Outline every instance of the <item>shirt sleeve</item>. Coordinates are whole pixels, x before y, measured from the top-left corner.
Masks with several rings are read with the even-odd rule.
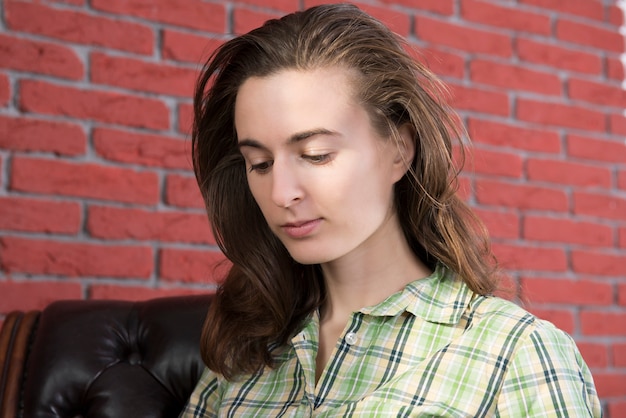
[[[537,320],[536,328],[522,341],[509,366],[497,405],[498,416],[561,416],[584,417],[602,417],[602,412],[600,402],[589,370],[571,337],[548,322]]]
[[[187,404],[178,418],[217,418],[220,401],[219,382],[217,375],[206,367],[190,397]]]

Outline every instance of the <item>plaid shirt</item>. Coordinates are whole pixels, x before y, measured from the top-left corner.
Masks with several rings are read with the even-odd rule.
[[[274,369],[228,382],[208,369],[204,372],[182,416],[188,417],[378,417],[436,416],[441,417],[536,417],[600,417],[601,409],[590,372],[571,338],[548,322],[540,320],[512,303],[499,298],[478,296],[441,265],[430,277],[414,282],[376,306],[365,308],[353,314],[318,382],[315,382],[315,361],[318,344],[319,317],[314,314],[280,356]]]

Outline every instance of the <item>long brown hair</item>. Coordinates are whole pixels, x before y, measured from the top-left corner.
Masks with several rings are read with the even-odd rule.
[[[354,6],[344,4],[318,6],[267,22],[261,27],[225,43],[209,58],[197,83],[194,100],[195,117],[192,140],[194,170],[218,245],[232,264],[231,270],[219,288],[203,328],[202,353],[207,367],[229,378],[273,365],[273,349],[285,346],[307,318],[323,302],[325,291],[320,266],[295,263],[282,244],[270,230],[247,185],[244,161],[238,150],[234,119],[234,106],[239,87],[249,78],[266,76],[284,69],[309,69],[332,66],[351,68],[358,72],[356,88],[358,99],[368,112],[374,127],[383,135],[398,138],[398,127],[408,123],[413,128],[416,151],[410,170],[395,186],[395,204],[406,239],[417,256],[430,267],[441,262],[457,273],[475,293],[488,294],[495,289],[495,264],[484,227],[456,194],[456,170],[453,161],[453,142],[460,144],[464,133],[453,111],[445,104],[445,88],[431,72],[407,53],[403,40],[379,22]]]

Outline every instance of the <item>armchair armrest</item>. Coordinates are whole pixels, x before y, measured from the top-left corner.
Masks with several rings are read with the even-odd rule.
[[[30,350],[30,345],[41,311],[35,311],[25,312],[15,311],[7,314],[0,333],[0,418],[14,418],[18,414],[20,395],[26,361]]]

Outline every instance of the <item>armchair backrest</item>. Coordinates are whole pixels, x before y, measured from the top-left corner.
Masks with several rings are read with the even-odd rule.
[[[0,417],[88,417],[92,418],[119,417],[177,417],[204,369],[199,350],[199,340],[203,322],[211,300],[211,295],[160,298],[142,302],[104,301],[61,301],[53,303],[41,312],[13,313],[7,316],[0,337]]]

